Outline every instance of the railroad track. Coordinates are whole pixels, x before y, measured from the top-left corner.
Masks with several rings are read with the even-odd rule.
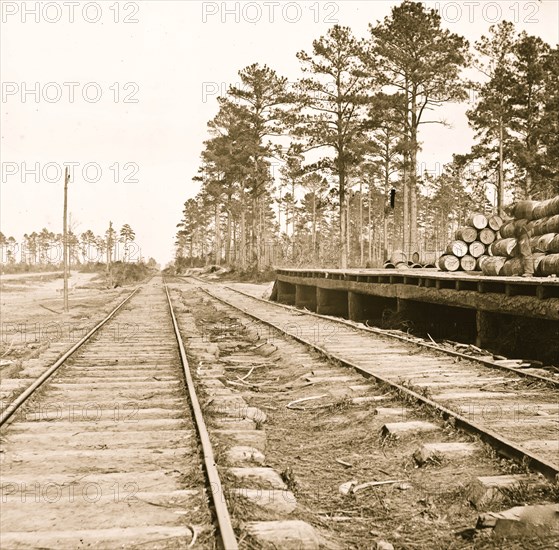
[[[349,529],[335,538],[329,523],[353,518],[325,515],[323,510],[340,497],[334,475],[328,488],[336,487],[335,495],[316,497],[310,502],[284,463],[285,456],[273,456],[279,440],[287,445],[283,453],[298,461],[302,451],[288,442],[302,428],[289,417],[273,418],[269,429],[262,409],[248,405],[243,396],[263,395],[262,408],[278,409],[270,394],[251,393],[248,388],[266,392],[266,386],[246,384],[248,376],[274,367],[283,374],[285,360],[299,358],[305,366],[316,362],[314,369],[332,370],[330,361],[312,359],[299,345],[279,337],[270,357],[266,339],[238,343],[238,322],[218,313],[218,323],[211,333],[202,333],[195,316],[206,307],[197,288],[203,285],[223,306],[280,328],[328,356],[357,370],[348,377],[339,374],[335,381],[353,380],[353,388],[338,387],[337,392],[370,391],[359,383],[359,372],[373,376],[344,356],[357,348],[361,359],[407,356],[411,370],[420,357],[422,367],[442,374],[433,361],[443,359],[431,350],[417,354],[417,347],[402,349],[370,332],[364,333],[334,320],[314,317],[224,288],[190,281],[187,301],[180,287],[172,286],[170,293],[158,278],[134,294],[38,381],[2,412],[0,548],[188,548],[265,548],[268,543],[277,548],[360,548],[371,536],[359,522],[346,523]],[[322,439],[310,424],[307,462],[317,465],[308,472],[309,482],[322,485],[324,476],[333,476],[329,462],[319,467],[324,458],[313,449]],[[426,401],[415,376],[430,382],[415,370],[394,385],[407,395]],[[514,459],[530,459],[530,466],[552,478],[557,466],[548,457],[526,453]],[[106,339],[114,322],[139,325],[133,339]],[[554,392],[537,381],[537,396],[529,396],[553,421],[556,409],[544,407],[544,392]],[[384,422],[381,412],[366,424],[367,435],[375,422],[385,428],[398,425]],[[534,412],[516,409],[516,424],[534,417]],[[375,404],[387,397],[367,394],[356,402]],[[387,380],[395,362],[388,361],[380,378]],[[201,390],[200,407],[189,369],[195,370],[196,390]],[[443,411],[453,404],[428,398]],[[270,456],[264,455],[268,429],[271,437]],[[322,383],[319,370],[313,371],[312,385]],[[453,364],[465,378],[468,364]],[[229,376],[240,369],[250,369],[244,377]],[[261,321],[248,328],[262,335]],[[461,416],[450,411],[459,428]],[[287,409],[297,416],[297,403]],[[356,343],[356,336],[364,336],[369,340]],[[209,434],[200,410],[209,421]],[[517,441],[511,448],[524,452]],[[437,437],[436,431],[419,435]],[[274,328],[268,336],[278,338]],[[307,381],[297,390],[306,391]],[[493,409],[484,416],[495,416]]]
[[[190,278],[190,283],[201,287],[208,295],[240,311],[261,323],[290,336],[338,362],[399,392],[404,396],[427,406],[458,427],[479,437],[503,456],[526,466],[553,481],[559,480],[559,400],[557,392],[559,381],[545,377],[531,375],[457,353],[448,353],[443,349],[428,345],[420,346],[401,337],[391,337],[367,327],[260,299],[227,286],[209,283],[198,278]]]
[[[236,538],[224,498],[215,498],[223,493],[209,438],[197,399],[177,323],[166,287],[157,278],[132,294],[100,324],[72,348],[2,412],[0,547],[8,549],[31,548],[188,548],[237,548]],[[102,338],[116,318],[121,323],[139,324],[140,330],[129,340]]]

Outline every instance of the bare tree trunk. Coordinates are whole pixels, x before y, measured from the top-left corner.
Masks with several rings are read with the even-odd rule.
[[[313,262],[316,262],[317,258],[316,241],[316,194],[317,193],[313,192],[312,205],[312,254]]]
[[[351,197],[350,193],[347,193],[346,218],[347,223],[346,226],[346,245],[348,253],[348,264],[351,264],[351,205]]]
[[[410,183],[408,180],[408,159],[407,154],[405,156],[403,172],[403,208],[402,225],[403,223],[402,232],[402,249],[405,253],[408,248],[409,238],[409,191]]]
[[[417,132],[416,97],[414,93],[412,96],[412,109],[411,114],[412,118],[411,131],[411,155],[410,178],[410,195],[409,199],[410,203],[410,246],[409,255],[413,254],[416,250],[418,246],[418,227],[417,184],[417,155],[418,151],[417,138]]]
[[[279,233],[281,236],[282,230],[281,216],[282,206],[282,187],[280,183],[279,188],[278,211],[278,215]]]
[[[225,247],[225,263],[230,266],[232,262],[231,253],[231,217],[230,204],[228,204],[226,212],[227,219],[226,220],[226,224]]]
[[[221,265],[221,234],[220,221],[221,209],[219,201],[216,201],[214,213],[215,237],[215,265]]]
[[[340,226],[340,247],[341,249],[340,266],[343,269],[347,268],[348,256],[347,233],[347,226],[346,219],[347,215],[346,208],[346,199],[344,195],[343,200],[340,196],[340,218],[339,222]]]
[[[70,270],[68,258],[68,243],[67,216],[67,197],[68,183],[70,178],[68,168],[65,169],[64,184],[63,213],[63,255],[64,271],[63,294],[63,306],[64,312],[69,312],[68,299],[68,279]]]
[[[294,241],[295,241],[296,229],[296,212],[295,191],[295,181],[296,180],[292,179],[292,236]]]
[[[246,214],[243,206],[241,211],[240,228],[240,251],[239,249],[240,257],[240,262],[242,269],[246,268],[246,219],[245,220]]]
[[[237,233],[238,224],[237,219],[234,219],[233,222],[233,261],[236,266],[238,262],[240,257],[240,256],[238,248],[238,244]]]
[[[497,208],[499,215],[504,215],[504,151],[503,142],[504,138],[503,131],[503,120],[501,115],[499,122],[499,168],[498,175],[497,198]]]
[[[259,245],[259,263],[263,266],[268,266],[268,261],[266,247],[266,229],[264,221],[264,209],[262,203],[262,198],[258,198],[259,206],[259,231],[258,235]]]
[[[251,254],[250,258],[251,266],[254,262],[257,270],[259,269],[259,260],[258,237],[258,233],[257,229],[259,220],[258,219],[259,214],[258,203],[257,199],[254,196],[252,199],[252,221],[251,226],[252,230],[251,239]]]
[[[364,248],[363,225],[363,209],[362,186],[362,182],[360,178],[359,187],[359,221],[358,225],[359,231],[360,255],[360,266],[363,267],[364,263]]]
[[[371,183],[369,183],[368,190],[368,261],[372,263],[372,210],[371,212],[372,206],[372,188]]]

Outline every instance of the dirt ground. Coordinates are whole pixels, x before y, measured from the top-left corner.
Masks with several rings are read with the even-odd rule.
[[[130,293],[132,287],[107,290],[96,273],[81,273],[73,271],[69,280],[69,313],[63,313],[63,281],[61,272],[2,275],[0,281],[0,379],[17,377],[28,360],[40,358],[50,348],[49,359],[55,354],[67,349],[81,338],[117,304],[120,298]]]
[[[255,354],[253,363],[248,362],[248,350],[260,344],[253,322],[249,331],[243,330],[234,311],[184,290],[184,304],[195,316],[207,338],[220,346],[220,363],[227,365],[227,386],[237,389],[250,406],[257,407],[266,413],[267,421],[260,426],[267,434],[266,465],[277,471],[297,498],[298,506],[289,519],[302,519],[313,525],[321,536],[321,548],[367,549],[379,540],[390,541],[396,549],[421,550],[509,549],[513,550],[559,548],[559,541],[539,537],[520,540],[497,540],[490,533],[474,529],[480,512],[472,507],[467,499],[468,485],[475,477],[520,472],[512,463],[498,459],[491,450],[475,439],[432,417],[428,411],[404,402],[391,392],[355,374],[350,381],[342,381],[344,376],[353,375],[348,370],[323,361],[318,355],[293,342],[275,338],[273,361],[264,368],[262,355]],[[419,468],[411,456],[421,445],[430,442],[471,442],[479,448],[474,455],[455,460],[437,459]],[[397,438],[383,438],[382,427],[386,422],[425,420],[437,423],[440,429],[434,432]],[[487,508],[492,511],[499,511],[519,504],[548,501],[557,495],[520,491]],[[233,504],[233,514],[246,520],[262,519],[262,511],[247,501],[236,499]],[[343,494],[343,484],[353,481],[359,484],[372,481],[389,483]],[[350,402],[353,396],[377,396],[383,401],[357,404]],[[318,397],[294,409],[286,407],[296,399]],[[263,285],[236,284],[258,295]],[[400,411],[398,415],[388,417],[377,411],[378,407]],[[250,366],[258,366],[241,380]],[[244,371],[235,364],[242,359]],[[254,548],[247,542],[245,548]]]

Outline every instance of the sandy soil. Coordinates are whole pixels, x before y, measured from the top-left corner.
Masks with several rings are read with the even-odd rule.
[[[270,297],[274,283],[248,283],[232,282],[227,284],[227,286],[246,293],[259,298],[263,298],[267,299]]]
[[[330,364],[302,346],[279,338],[272,340],[275,350],[268,365],[256,350],[252,362],[249,351],[258,342],[255,324],[249,322],[250,330],[243,330],[235,311],[209,301],[202,295],[183,290],[183,303],[193,314],[209,341],[217,343],[220,349],[219,363],[227,369],[226,385],[238,389],[245,400],[266,413],[267,420],[262,427],[267,437],[265,465],[279,473],[297,498],[298,508],[289,518],[306,520],[321,534],[321,548],[355,550],[374,547],[375,540],[390,540],[397,549],[417,550],[426,548],[443,550],[544,548],[551,541],[525,540],[504,543],[487,533],[478,534],[472,531],[480,511],[470,506],[466,495],[468,483],[478,476],[517,472],[512,464],[498,461],[490,450],[471,437],[432,417],[427,411],[405,403],[387,390],[347,370]],[[453,460],[440,459],[419,469],[411,456],[426,442],[468,442],[478,446],[474,455]],[[422,419],[439,425],[438,431],[394,439],[382,437],[381,432],[384,423]],[[397,480],[386,485],[367,489],[354,494],[341,495],[340,486],[352,480],[358,482]],[[234,515],[245,520],[262,519],[262,511],[249,503],[234,501]],[[376,396],[381,402],[351,404],[353,396]],[[287,407],[289,402],[310,397],[314,399],[295,411]],[[515,496],[525,502],[538,501],[543,495],[524,494]],[[493,504],[494,509],[505,509],[518,503],[513,499]],[[243,380],[239,380],[239,366],[234,362],[243,360],[242,368],[251,369]],[[257,291],[260,285],[239,284],[235,287]],[[378,412],[378,405],[386,411],[401,411],[394,415]],[[245,542],[244,548],[257,548]]]
[[[30,279],[40,277],[50,276],[57,275],[62,275],[63,271],[48,271],[46,272],[26,273],[4,274],[0,274],[0,281],[4,282],[13,280]]]
[[[98,274],[72,272],[69,281],[69,313],[63,313],[63,281],[60,273],[45,273],[21,274],[2,276],[0,290],[0,379],[17,376],[26,361],[40,356],[48,349],[60,351],[68,348],[82,337],[87,329],[103,318],[114,307],[121,297],[129,293],[133,287],[107,290],[98,278]]]

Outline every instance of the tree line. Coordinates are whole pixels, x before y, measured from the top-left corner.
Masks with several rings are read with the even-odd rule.
[[[139,260],[139,256],[135,254],[135,233],[129,224],[124,224],[118,232],[113,227],[111,221],[104,235],[97,235],[90,229],[76,235],[72,230],[68,231],[67,243],[69,254],[70,265],[79,265],[95,263],[104,263],[108,265],[115,261],[131,262]],[[13,236],[7,237],[0,231],[0,243],[2,263],[12,265],[17,263],[32,266],[42,267],[61,264],[63,255],[63,235],[44,228],[42,230],[24,234],[22,243],[18,243]]]
[[[442,27],[440,14],[418,2],[404,0],[382,21],[369,25],[368,37],[357,38],[349,27],[337,25],[313,41],[311,50],[297,52],[302,76],[292,83],[268,66],[255,63],[239,71],[239,85],[231,85],[225,95],[217,99],[218,114],[208,123],[209,137],[204,143],[198,174],[192,180],[201,187],[199,193],[185,202],[175,241],[177,266],[208,262],[258,268],[271,264],[324,265],[379,265],[394,248],[424,257],[436,256],[471,210],[501,211],[506,200],[514,198],[544,199],[559,192],[559,51],[535,36],[516,31],[513,23],[501,22],[474,44]],[[476,136],[469,154],[456,155],[436,174],[418,170],[418,156],[422,147],[421,128],[429,124],[450,125],[436,116],[442,105],[472,101],[466,117]],[[392,206],[388,197],[395,191]]]

